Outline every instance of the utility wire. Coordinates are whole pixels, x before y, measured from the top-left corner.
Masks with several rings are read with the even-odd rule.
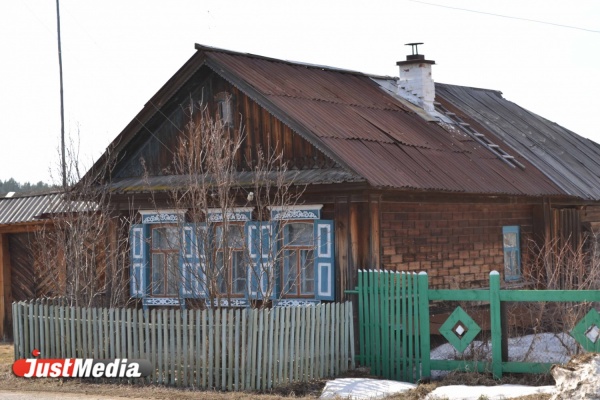
[[[600,30],[596,30],[573,26],[532,19],[511,16],[493,13],[474,10],[457,7],[449,6],[433,3],[417,0],[408,0],[408,1],[427,5],[445,8],[475,13],[488,15],[510,19],[520,20],[525,21],[543,24],[584,31],[594,33],[600,33]]]

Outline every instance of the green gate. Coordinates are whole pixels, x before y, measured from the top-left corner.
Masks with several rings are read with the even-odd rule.
[[[381,271],[359,271],[358,278],[358,285],[355,291],[345,292],[358,294],[359,339],[360,351],[357,361],[362,365],[370,366],[372,375],[382,376],[391,379],[413,382],[419,381],[421,374],[421,351],[423,344],[429,346],[428,335],[421,335],[421,329],[419,325],[419,291],[417,275],[412,273]],[[427,342],[422,344],[423,338]]]
[[[358,294],[359,339],[360,353],[356,359],[361,365],[370,366],[372,374],[390,379],[416,382],[422,377],[429,377],[431,370],[448,370],[490,372],[498,379],[505,373],[546,373],[552,368],[552,363],[513,362],[503,359],[502,340],[503,335],[501,309],[501,302],[600,302],[600,290],[504,290],[500,288],[500,275],[495,270],[490,273],[490,286],[486,289],[467,289],[461,290],[429,289],[427,273],[418,273],[360,270],[358,274],[358,287],[345,293]],[[449,360],[431,360],[430,355],[430,333],[429,302],[439,300],[489,302],[490,311],[491,361]],[[440,332],[461,354],[482,330],[478,325],[461,307],[457,307],[440,328]],[[588,352],[600,352],[600,335],[593,336],[589,333],[600,329],[600,314],[592,307],[569,334]]]

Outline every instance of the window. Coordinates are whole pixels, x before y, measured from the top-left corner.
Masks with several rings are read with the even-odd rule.
[[[504,226],[503,231],[504,266],[504,273],[505,281],[515,281],[521,279],[521,268],[520,245],[520,231],[519,226]]]
[[[178,296],[179,262],[179,230],[177,226],[152,225],[151,230],[151,236],[152,240],[151,249],[151,294],[154,296]]]
[[[247,264],[246,250],[244,244],[244,224],[230,224],[226,227],[223,225],[218,225],[215,230],[216,249],[215,262],[217,270],[217,286],[219,294],[223,294],[233,297],[244,297],[247,287]]]
[[[314,236],[314,225],[312,221],[308,222],[286,222],[283,229],[284,240],[283,254],[284,260],[282,278],[282,297],[302,297],[309,296],[314,297],[315,287],[314,258],[315,249]]]
[[[217,108],[218,115],[220,119],[224,125],[232,125],[233,123],[232,97],[228,92],[219,92],[215,97]]]
[[[320,206],[272,208],[270,221],[252,221],[252,208],[234,208],[225,212],[216,209],[208,210],[205,223],[183,223],[183,212],[171,210],[141,211],[142,223],[131,226],[130,236],[131,256],[131,297],[143,298],[143,305],[183,305],[183,298],[199,298],[210,299],[222,306],[247,306],[251,300],[262,300],[266,299],[305,302],[334,299],[334,222],[320,219]]]
[[[279,288],[277,296],[287,300],[295,298],[299,299],[334,300],[334,228],[333,221],[320,219],[321,205],[305,205],[301,206],[271,207],[271,218],[275,221],[279,221],[281,236],[281,258],[278,263],[279,271]]]

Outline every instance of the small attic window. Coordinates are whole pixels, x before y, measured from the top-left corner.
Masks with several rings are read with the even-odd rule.
[[[220,92],[215,96],[215,100],[217,105],[217,109],[218,115],[224,125],[228,126],[233,124],[232,97],[230,93],[226,92]]]

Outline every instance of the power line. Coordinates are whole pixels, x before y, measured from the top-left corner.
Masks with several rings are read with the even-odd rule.
[[[596,30],[573,26],[532,19],[511,16],[469,9],[444,5],[433,3],[417,0],[408,0],[408,1],[427,5],[457,10],[480,14],[488,15],[510,19],[520,20],[524,21],[537,23],[578,30],[594,33],[600,33],[600,30]]]

